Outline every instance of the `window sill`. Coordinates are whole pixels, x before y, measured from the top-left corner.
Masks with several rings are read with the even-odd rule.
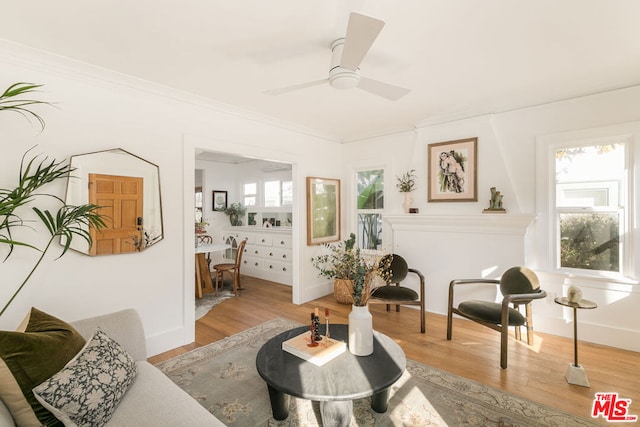
[[[615,277],[609,277],[571,273],[563,271],[536,271],[542,281],[552,281],[557,283],[561,283],[565,285],[573,285],[597,289],[640,293],[640,282],[636,279],[619,276]]]

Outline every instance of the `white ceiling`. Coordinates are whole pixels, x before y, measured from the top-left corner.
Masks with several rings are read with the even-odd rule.
[[[201,0],[21,1],[2,0],[1,38],[51,52],[283,120],[342,141],[350,141],[429,123],[523,107],[640,84],[640,1],[636,0],[306,0]],[[330,59],[329,45],[334,39],[344,36],[349,11],[354,10],[384,20],[386,24],[360,67],[362,75],[412,90],[399,101],[389,101],[358,89],[340,91],[325,84],[278,96],[267,95],[262,91],[327,78]]]

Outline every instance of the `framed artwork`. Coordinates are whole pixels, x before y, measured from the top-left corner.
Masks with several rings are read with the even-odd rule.
[[[340,180],[326,178],[306,177],[307,191],[307,245],[315,245],[337,241],[340,239]]]
[[[477,138],[464,139],[431,144],[428,145],[428,202],[462,202],[477,201]]]
[[[223,191],[213,190],[212,205],[212,209],[215,211],[224,211],[227,207],[227,199],[228,191]]]

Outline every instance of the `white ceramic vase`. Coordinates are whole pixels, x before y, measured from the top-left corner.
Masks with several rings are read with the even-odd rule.
[[[411,192],[403,192],[404,198],[402,206],[403,206],[404,213],[409,213],[413,202],[413,197]]]
[[[357,356],[366,356],[373,353],[373,339],[372,316],[367,305],[363,306],[358,306],[352,305],[352,310],[348,317],[348,325],[349,339],[348,346],[351,353]]]

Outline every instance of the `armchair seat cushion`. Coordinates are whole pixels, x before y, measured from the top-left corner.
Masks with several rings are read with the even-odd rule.
[[[458,307],[458,311],[474,320],[492,323],[497,325],[501,324],[502,305],[499,303],[484,301],[473,300],[461,302]],[[519,312],[513,308],[509,308],[509,326],[523,326],[526,322],[525,317]]]
[[[371,296],[374,298],[391,300],[398,301],[414,301],[419,300],[419,296],[417,292],[410,288],[399,286],[388,285],[384,286],[381,286],[377,288],[372,292]]]

